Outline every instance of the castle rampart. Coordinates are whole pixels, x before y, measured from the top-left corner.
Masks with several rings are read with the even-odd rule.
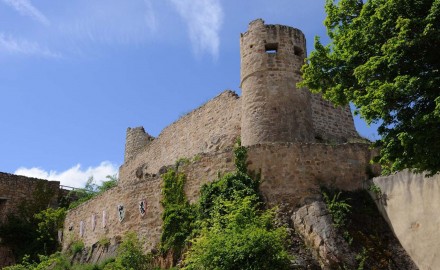
[[[325,100],[318,94],[312,94],[312,101],[311,105],[312,111],[312,116],[315,138],[319,142],[328,141],[333,142],[346,142],[354,138],[360,138],[355,128],[351,111],[349,106],[336,107],[330,102]]]
[[[123,183],[129,179],[136,179],[136,174],[156,174],[162,166],[171,165],[180,158],[185,157],[191,157],[199,153],[217,151],[224,149],[233,145],[235,141],[240,135],[241,104],[238,95],[231,91],[225,91],[200,107],[184,116],[180,119],[164,129],[158,137],[149,143],[133,158],[122,165],[120,169],[120,178]],[[126,150],[126,155],[135,156],[132,154]]]
[[[248,166],[250,170],[261,173],[261,183],[260,190],[269,205],[281,205],[290,209],[294,209],[308,199],[318,196],[320,186],[339,188],[345,190],[354,190],[362,187],[363,183],[369,178],[366,172],[371,157],[371,153],[366,144],[347,144],[337,145],[294,143],[275,143],[251,146],[248,150]],[[64,237],[63,246],[64,250],[75,240],[81,239],[87,246],[91,246],[104,238],[115,240],[128,231],[135,231],[146,241],[145,248],[149,250],[159,243],[162,223],[161,217],[163,210],[160,204],[162,180],[156,171],[157,175],[137,177],[132,173],[129,179],[125,179],[125,184],[116,187],[68,212],[64,228]],[[194,202],[199,198],[201,186],[205,183],[214,181],[220,175],[234,170],[233,153],[232,148],[228,148],[221,151],[200,154],[199,158],[179,167],[180,171],[186,175],[185,193],[190,202]],[[123,205],[125,212],[124,220],[119,221],[117,205]],[[146,213],[143,217],[139,210],[139,204],[143,199],[146,203]]]
[[[125,147],[124,162],[126,162],[131,159],[133,158],[145,148],[154,139],[150,134],[146,133],[143,127],[138,127],[134,128],[128,128],[126,134],[126,142]]]

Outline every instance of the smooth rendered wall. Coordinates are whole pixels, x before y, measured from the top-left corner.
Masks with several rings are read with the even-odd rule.
[[[241,104],[238,95],[231,91],[225,91],[197,109],[184,116],[180,119],[164,129],[158,137],[152,141],[140,152],[133,158],[121,166],[119,175],[121,182],[129,181],[129,179],[135,179],[136,170],[140,174],[156,174],[162,166],[171,165],[175,163],[178,159],[183,157],[190,158],[197,154],[206,152],[217,151],[224,149],[233,145],[240,134]]]
[[[308,90],[295,87],[301,76],[300,69],[304,61],[306,51],[304,34],[299,30],[291,27],[279,25],[265,25],[263,20],[259,19],[250,23],[248,31],[241,35],[240,43],[241,65],[242,111],[242,143],[246,146],[260,143],[277,142],[308,142],[314,140],[311,106],[311,95]]]
[[[392,175],[374,178],[372,182],[380,188],[380,194],[374,194],[379,208],[405,250],[409,254],[420,270],[431,270],[440,269],[440,236],[439,232],[440,226],[440,173],[428,178],[423,174],[414,174],[405,170]]]

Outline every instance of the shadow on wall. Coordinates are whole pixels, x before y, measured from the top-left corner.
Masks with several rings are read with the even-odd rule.
[[[429,270],[440,269],[440,206],[440,174],[428,178],[423,174],[414,174],[407,170],[405,170],[392,175],[374,178],[373,182],[376,188],[373,195],[378,199],[376,201],[380,210],[392,229],[406,251],[421,270]]]

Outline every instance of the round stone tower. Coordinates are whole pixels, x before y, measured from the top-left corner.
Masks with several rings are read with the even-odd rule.
[[[154,138],[147,133],[145,131],[143,127],[136,127],[134,128],[128,128],[126,134],[125,152],[124,157],[124,162],[125,162],[131,159],[144,149]]]
[[[257,19],[249,24],[248,32],[241,34],[240,44],[241,64],[242,116],[241,140],[243,145],[250,145],[271,142],[307,142],[314,141],[311,105],[311,93],[306,89],[298,89],[295,84],[300,81],[301,77],[300,69],[303,64],[306,53],[306,43],[304,35],[300,30],[291,27],[279,25],[265,25],[263,20]]]

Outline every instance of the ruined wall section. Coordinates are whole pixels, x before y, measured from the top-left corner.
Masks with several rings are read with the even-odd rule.
[[[367,144],[346,144],[334,146],[322,144],[274,143],[275,144],[257,145],[251,146],[248,150],[248,168],[256,172],[261,172],[261,193],[270,206],[279,204],[291,210],[306,203],[310,198],[315,198],[320,192],[319,186],[335,187],[345,190],[359,189],[368,178],[366,170],[372,155]],[[69,211],[65,220],[63,250],[67,249],[72,241],[82,240],[86,246],[91,246],[102,239],[119,239],[128,231],[134,231],[145,240],[145,249],[149,250],[157,245],[160,240],[162,222],[161,218],[163,211],[160,201],[162,180],[159,176],[148,176],[136,177],[136,172],[129,172],[129,177],[124,185],[120,185],[106,192],[78,207]],[[185,193],[189,201],[193,203],[199,198],[202,185],[217,179],[218,175],[222,175],[235,169],[232,148],[227,148],[221,151],[200,154],[198,159],[179,166],[179,170],[186,175]],[[125,209],[125,217],[123,221],[119,222],[117,206],[122,204]],[[140,200],[145,200],[147,206],[145,216],[141,215],[139,209]]]
[[[0,172],[0,222],[3,222],[9,213],[15,214],[18,212],[20,204],[27,201],[32,201],[36,191],[41,191],[52,197],[51,202],[52,206],[56,207],[60,193],[60,182],[56,181],[50,181],[22,176]]]
[[[240,134],[241,105],[240,100],[238,95],[232,91],[225,91],[197,109],[184,116],[180,119],[164,129],[159,136],[148,144],[141,152],[121,166],[119,175],[122,184],[131,179],[136,179],[136,173],[140,177],[146,174],[156,174],[162,166],[170,165],[180,158],[185,157],[190,158],[197,154],[225,149],[233,145]]]
[[[352,114],[349,105],[340,107],[336,107],[330,102],[323,99],[320,94],[312,94],[312,104],[311,102],[313,125],[315,134],[315,138],[319,141],[345,142],[351,139],[360,137],[355,128]]]
[[[126,162],[131,159],[133,158],[145,148],[154,139],[150,134],[146,133],[143,127],[138,127],[134,128],[128,128],[126,132],[126,140],[124,158],[124,162]]]

